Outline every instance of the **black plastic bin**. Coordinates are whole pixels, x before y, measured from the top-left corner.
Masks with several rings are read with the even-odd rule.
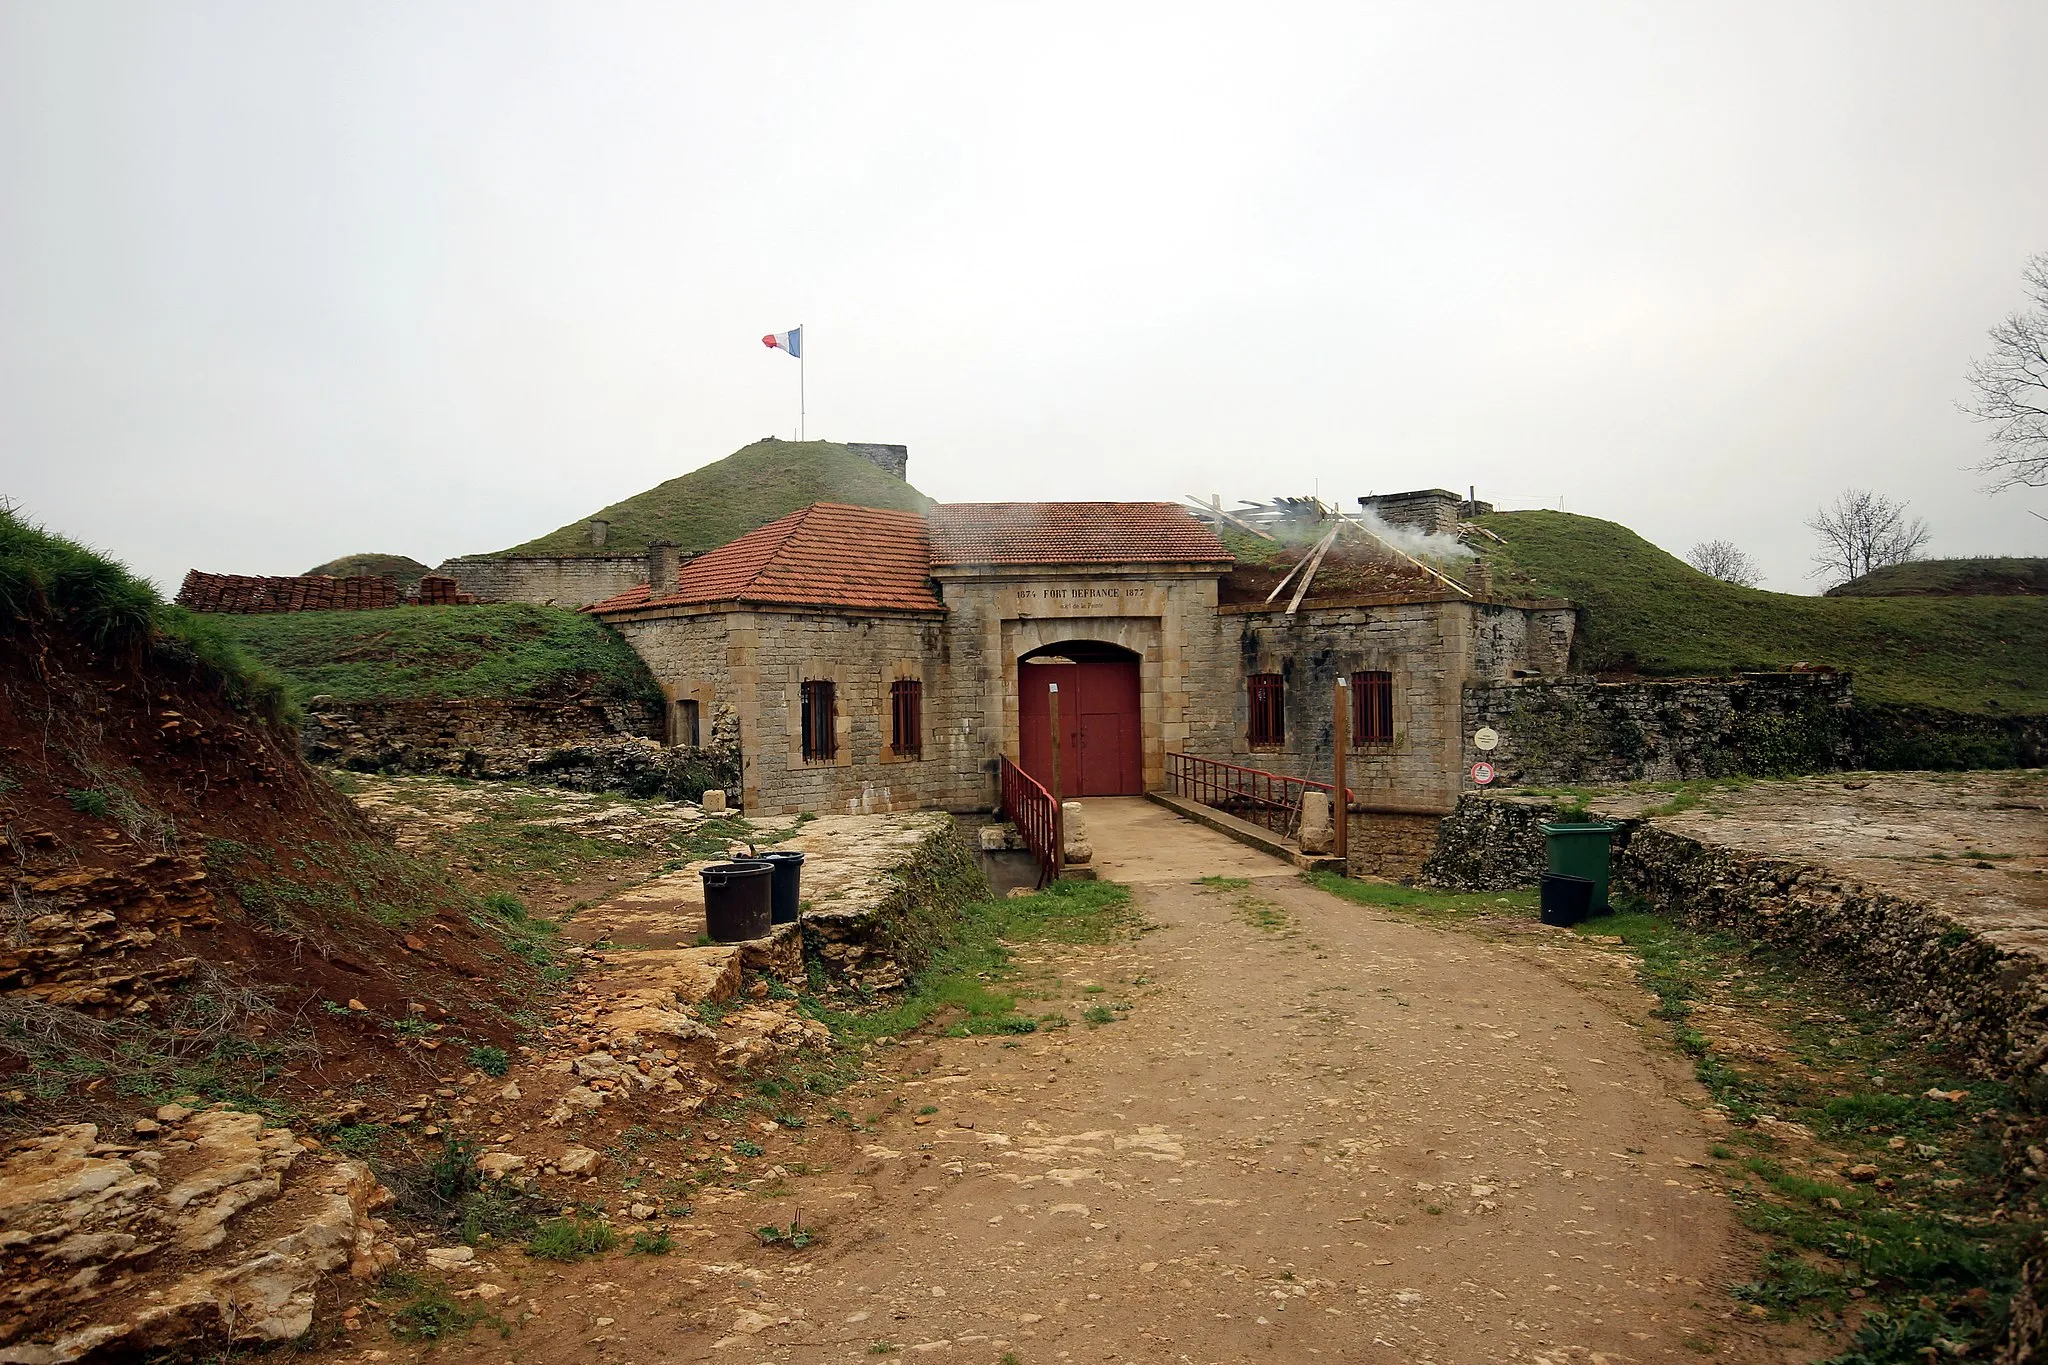
[[[1546,872],[1540,879],[1541,922],[1547,925],[1569,927],[1580,923],[1589,918],[1597,885],[1592,879]]]
[[[772,924],[796,923],[800,917],[802,867],[805,856],[802,852],[775,850],[736,860],[743,862],[766,862],[773,868],[772,887]]]
[[[706,932],[714,942],[731,943],[767,937],[771,928],[773,866],[764,861],[716,863],[701,870],[706,912]]]

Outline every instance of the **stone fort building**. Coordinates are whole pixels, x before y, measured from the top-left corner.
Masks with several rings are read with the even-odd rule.
[[[1209,526],[1171,503],[940,504],[927,515],[818,502],[687,562],[655,546],[644,581],[587,608],[617,628],[648,662],[668,701],[670,741],[688,746],[737,728],[743,759],[743,805],[761,811],[987,810],[995,804],[1001,757],[1047,780],[1050,685],[1059,685],[1065,795],[1135,794],[1165,786],[1169,753],[1194,755],[1296,776],[1328,778],[1333,754],[1333,683],[1351,679],[1350,786],[1366,811],[1430,818],[1449,809],[1467,783],[1460,703],[1467,685],[1564,674],[1574,621],[1569,603],[1508,600],[1422,574],[1382,576],[1370,590],[1318,588],[1290,612],[1290,593],[1268,602]]]

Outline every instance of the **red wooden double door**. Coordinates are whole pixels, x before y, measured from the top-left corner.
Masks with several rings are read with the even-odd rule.
[[[1041,783],[1051,786],[1051,735],[1049,721],[1049,685],[1058,684],[1060,699],[1062,797],[1136,795],[1143,791],[1138,661],[1135,656],[1114,658],[1072,657],[1081,651],[1062,648],[1060,662],[1021,661],[1019,667],[1020,767]]]

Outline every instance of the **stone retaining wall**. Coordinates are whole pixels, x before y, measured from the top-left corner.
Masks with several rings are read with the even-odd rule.
[[[526,602],[577,609],[606,599],[649,580],[649,556],[645,553],[619,555],[555,556],[462,556],[445,561],[433,572],[458,580],[462,590],[485,602]]]
[[[1733,678],[1607,683],[1584,678],[1498,682],[1467,686],[1463,699],[1464,770],[1483,759],[1495,766],[1501,782],[1522,785],[1591,784],[1678,780],[1729,775],[1832,771],[1852,766],[1850,676],[1838,673],[1770,673]],[[1500,742],[1492,751],[1477,750],[1471,738],[1482,726],[1495,730]]]
[[[694,799],[707,790],[724,790],[735,805],[740,800],[739,753],[735,726],[714,721],[709,745],[697,748],[669,747],[650,737],[662,733],[660,708],[646,703],[614,701],[552,702],[495,699],[359,703],[316,698],[307,705],[300,731],[300,749],[308,760],[360,771],[436,773],[472,777],[535,781],[574,789]]]
[[[2039,1081],[2048,1052],[2048,976],[2039,957],[2010,952],[1928,905],[1863,886],[1814,866],[1738,853],[1645,824],[1635,829],[1614,869],[1617,891],[1645,902],[1688,927],[1732,934],[1794,953],[1806,964],[1845,977],[1926,1028],[1929,1037],[1961,1053],[1986,1072],[2028,1083]]]
[[[1855,984],[1991,1074],[2039,1087],[2048,1080],[2048,966],[2039,957],[2010,950],[1926,903],[1874,889],[1818,866],[1719,847],[1639,819],[1621,819],[1615,841],[1612,886],[1617,898],[1635,899],[1687,927],[1732,935],[1796,954],[1805,963]],[[1568,815],[1554,799],[1474,793],[1443,821],[1422,878],[1429,885],[1458,890],[1503,890],[1534,887],[1546,864],[1541,824]]]
[[[1352,810],[1350,814],[1347,875],[1410,880],[1421,872],[1435,845],[1442,818],[1434,814]]]

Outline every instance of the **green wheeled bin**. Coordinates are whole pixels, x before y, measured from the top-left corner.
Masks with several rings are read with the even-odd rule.
[[[1611,837],[1621,826],[1607,822],[1546,823],[1539,826],[1546,839],[1547,868],[1550,873],[1589,880],[1594,886],[1590,909],[1592,915],[1610,913],[1609,890]]]

